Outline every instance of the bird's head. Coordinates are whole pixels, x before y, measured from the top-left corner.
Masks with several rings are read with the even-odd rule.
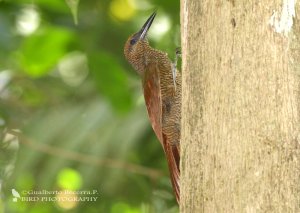
[[[148,19],[143,26],[138,32],[134,34],[129,37],[125,44],[124,51],[125,56],[128,61],[141,76],[144,72],[147,64],[147,57],[146,59],[147,50],[149,49],[149,45],[146,36],[149,29],[156,15],[155,11]]]

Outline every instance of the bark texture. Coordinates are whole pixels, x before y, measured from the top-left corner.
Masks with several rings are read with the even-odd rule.
[[[300,48],[299,3],[292,0],[267,0],[263,1],[245,0],[238,1],[232,0],[223,1],[217,0],[181,0],[181,14],[183,65],[182,98],[181,177],[181,213],[220,212],[300,212],[300,141],[299,102]]]

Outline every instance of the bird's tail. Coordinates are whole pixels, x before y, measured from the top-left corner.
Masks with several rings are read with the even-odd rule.
[[[176,198],[176,199],[179,204],[180,198],[180,148],[178,143],[178,145],[174,145],[167,142],[166,141],[164,149],[167,159],[170,175],[170,177],[172,185]]]

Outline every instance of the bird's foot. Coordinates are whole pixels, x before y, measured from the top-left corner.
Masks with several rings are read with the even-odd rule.
[[[177,47],[175,51],[177,52],[175,52],[176,54],[177,59],[179,57],[181,57],[181,47]]]

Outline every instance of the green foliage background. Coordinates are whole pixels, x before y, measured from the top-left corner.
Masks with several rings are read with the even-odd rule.
[[[59,212],[101,212],[124,213],[151,212],[178,212],[168,175],[168,170],[162,149],[150,126],[143,100],[140,79],[123,57],[123,46],[128,36],[138,30],[150,14],[157,8],[158,14],[149,36],[152,46],[167,52],[173,58],[175,48],[179,46],[179,1],[167,0],[83,0],[1,0],[0,5],[0,187],[1,191],[0,212],[48,213]],[[57,202],[13,202],[12,189],[16,189],[21,195],[26,197],[22,190],[98,190],[98,198],[96,202],[61,203]],[[160,34],[155,33],[155,24],[160,24],[160,20],[169,23],[169,30]],[[26,24],[30,18],[38,20],[35,30],[23,31],[30,28]]]

